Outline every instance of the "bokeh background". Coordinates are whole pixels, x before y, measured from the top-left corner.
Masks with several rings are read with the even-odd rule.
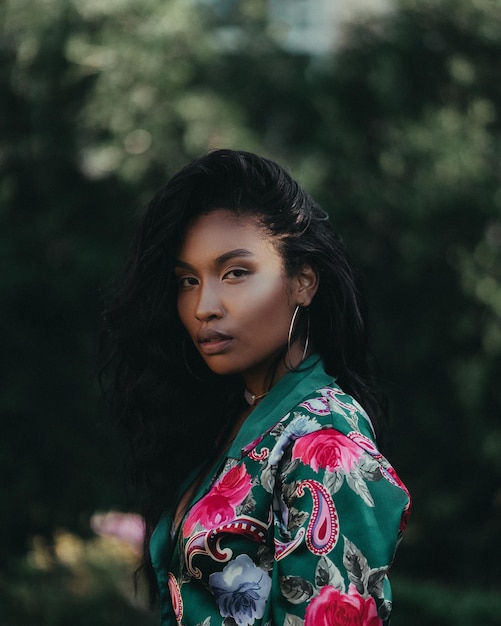
[[[366,283],[372,311],[373,341],[390,401],[392,430],[389,455],[414,495],[414,513],[394,566],[395,626],[487,626],[501,623],[501,9],[498,0],[404,0],[400,1],[266,0],[4,0],[0,5],[0,357],[0,625],[5,626],[151,625],[158,619],[133,592],[131,578],[137,559],[129,527],[129,542],[97,533],[95,512],[134,512],[134,499],[123,479],[123,448],[103,409],[95,379],[97,340],[102,294],[118,275],[137,215],[146,201],[179,167],[208,149],[226,146],[256,151],[284,163],[331,215],[356,260]]]

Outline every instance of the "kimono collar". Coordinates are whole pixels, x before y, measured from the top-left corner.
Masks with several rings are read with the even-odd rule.
[[[252,443],[260,438],[285,416],[309,394],[319,389],[333,384],[336,380],[325,372],[320,356],[314,354],[309,357],[295,370],[288,372],[274,385],[266,396],[248,416],[234,440],[227,454],[228,457],[240,459],[244,450]]]

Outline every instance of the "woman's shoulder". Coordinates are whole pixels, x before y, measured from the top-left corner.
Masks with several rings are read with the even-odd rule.
[[[332,428],[346,435],[358,433],[369,438],[373,443],[375,439],[375,433],[369,416],[362,406],[350,395],[344,392],[336,383],[332,382],[309,393],[289,412],[284,421],[290,424],[295,423],[309,424],[308,432],[321,429]]]
[[[370,456],[380,459],[381,455],[377,448],[373,429],[367,413],[353,397],[345,393],[336,383],[331,381],[303,396],[266,435],[250,446],[253,450],[252,459],[256,455],[255,444],[268,449],[267,457],[269,465],[278,465],[291,446],[295,446],[299,440],[307,442],[314,447],[329,445],[334,436],[336,446],[354,446]]]
[[[409,506],[409,493],[390,463],[377,447],[375,434],[368,414],[354,398],[345,392],[336,384],[329,383],[304,397],[283,419],[274,430],[275,443],[270,446],[268,464],[281,466],[283,475],[291,472],[296,477],[308,467],[316,477],[320,469],[328,473],[327,484],[331,480],[330,475],[335,476],[338,486],[341,481],[340,475],[351,477],[346,484],[359,495],[366,493],[360,486],[365,481],[377,481],[383,476],[386,480],[376,489],[380,490],[390,484],[399,491],[407,511]],[[303,469],[296,471],[298,461]]]

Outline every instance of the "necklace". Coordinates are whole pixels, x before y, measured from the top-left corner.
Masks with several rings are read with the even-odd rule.
[[[256,402],[266,396],[269,392],[266,392],[260,395],[256,395],[247,389],[245,389],[244,393],[244,397],[247,403],[251,406],[255,405]]]

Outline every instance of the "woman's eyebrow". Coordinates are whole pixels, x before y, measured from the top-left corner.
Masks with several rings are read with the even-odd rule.
[[[174,265],[177,269],[177,267],[189,270],[193,270],[193,268],[190,264],[183,261],[179,259],[176,259],[174,263]]]
[[[215,260],[215,264],[220,265],[234,258],[241,257],[251,257],[255,255],[249,250],[241,248],[240,249],[236,249],[226,252],[219,256]],[[180,259],[175,259],[175,267],[179,267],[185,269],[192,270],[194,269],[192,265]]]
[[[216,264],[222,264],[233,258],[238,257],[250,257],[255,255],[248,249],[236,249],[227,252],[223,254],[216,258]]]

